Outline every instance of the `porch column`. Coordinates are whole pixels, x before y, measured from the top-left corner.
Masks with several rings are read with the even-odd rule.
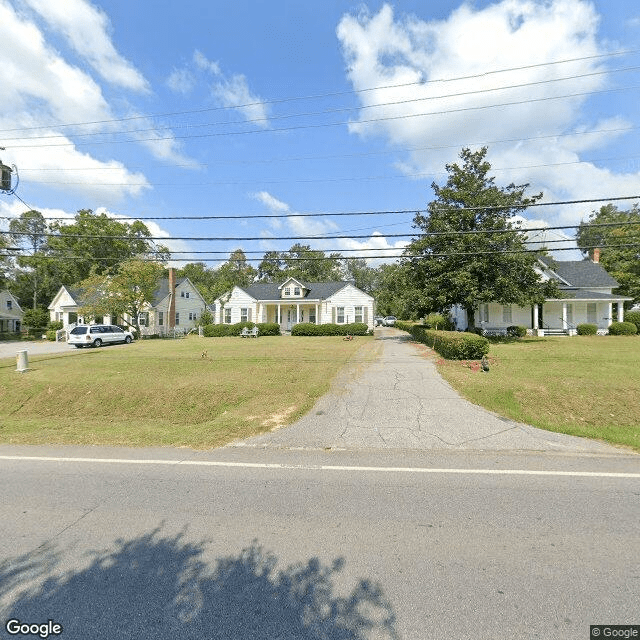
[[[277,303],[276,316],[276,321],[279,326],[281,323],[281,312],[280,303]]]
[[[618,322],[622,322],[624,317],[624,308],[623,301],[619,301],[618,303],[617,312]]]
[[[562,329],[566,331],[568,326],[567,317],[568,317],[567,308],[567,303],[563,301],[562,308]]]
[[[296,324],[300,322],[300,305],[299,302],[296,306]]]
[[[609,301],[608,306],[608,310],[607,327],[608,327],[612,324],[613,320],[613,303]]]
[[[533,325],[532,329],[534,329],[534,330],[538,329],[539,323],[539,309],[538,304],[534,304],[533,307]]]
[[[315,320],[316,324],[320,324],[319,321],[318,315],[319,313],[319,306],[316,302],[315,307]]]

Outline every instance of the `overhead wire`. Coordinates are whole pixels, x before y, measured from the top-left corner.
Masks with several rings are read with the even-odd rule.
[[[261,105],[276,104],[288,102],[318,99],[322,98],[356,94],[395,88],[451,82],[474,79],[502,73],[517,71],[582,61],[621,56],[638,53],[640,49],[631,49],[553,61],[487,71],[477,74],[471,74],[457,77],[415,81],[360,89],[356,89],[303,96],[295,96],[269,100],[263,100],[245,103],[155,114],[144,114],[119,118],[71,123],[54,123],[32,127],[25,127],[0,130],[0,134],[9,133],[15,131],[22,131],[37,130],[55,127],[85,126],[103,124],[110,124],[135,120],[176,116],[233,109],[238,109]]]

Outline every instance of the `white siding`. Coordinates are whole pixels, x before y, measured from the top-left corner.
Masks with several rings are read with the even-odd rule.
[[[250,310],[251,321],[256,322],[257,314],[257,301],[239,287],[234,287],[232,291],[229,299],[224,305],[224,309],[231,309],[231,320],[230,324],[234,324],[241,321],[241,309],[246,308]],[[216,310],[214,321],[215,324],[221,324],[221,314],[222,304],[220,298],[215,300]],[[222,318],[222,323],[224,320],[224,312]]]
[[[374,302],[373,298],[352,285],[348,284],[328,299],[326,304],[322,304],[322,323],[328,323],[337,322],[337,307],[344,307],[344,323],[346,324],[355,322],[355,306],[363,306],[363,321],[367,323],[369,328],[373,328],[374,312]]]

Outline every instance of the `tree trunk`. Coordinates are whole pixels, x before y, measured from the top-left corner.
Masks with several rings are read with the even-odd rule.
[[[467,320],[468,324],[467,331],[473,332],[475,329],[475,315],[473,307],[464,307],[467,315]]]

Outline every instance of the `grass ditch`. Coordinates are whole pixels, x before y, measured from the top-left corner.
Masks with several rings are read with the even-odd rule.
[[[438,371],[459,393],[472,402],[511,419],[551,431],[590,438],[640,450],[640,339],[635,336],[579,336],[571,338],[529,338],[508,343],[492,344],[489,356],[490,371],[486,373],[481,371],[478,362],[437,360]]]
[[[84,444],[134,446],[181,446],[204,449],[220,446],[289,424],[311,409],[316,400],[328,390],[336,374],[349,362],[374,357],[374,339],[365,337],[352,341],[331,337],[295,339],[268,336],[253,340],[232,337],[211,339],[194,337],[172,341],[145,341],[126,346],[110,347],[29,358],[30,371],[21,375],[15,372],[15,359],[0,359],[0,442],[16,444]]]

